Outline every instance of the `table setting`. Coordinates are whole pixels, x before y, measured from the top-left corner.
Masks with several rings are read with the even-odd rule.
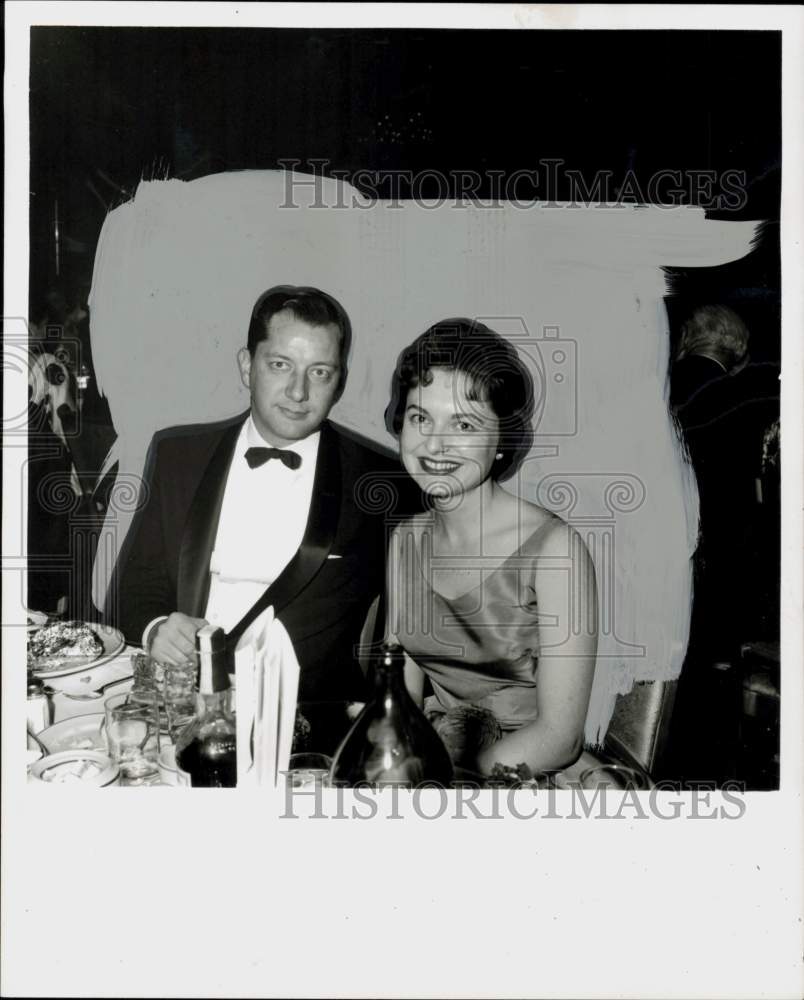
[[[95,623],[62,623],[61,635],[83,641],[88,628],[97,640],[92,651],[38,658],[31,653],[38,646],[29,639],[28,781],[34,783],[67,782],[100,787],[173,787],[189,783],[176,762],[177,740],[196,718],[199,701],[198,662],[173,667],[158,663],[139,647],[127,645],[118,630]],[[286,779],[293,787],[340,785],[333,766],[344,753],[343,746],[370,707],[358,702],[297,702],[299,668],[287,634],[269,608],[237,648],[235,671],[224,702],[237,730],[237,786],[276,786]],[[516,768],[497,766],[489,777],[455,765],[452,786],[547,788],[600,788],[644,790],[653,786],[648,775],[636,767],[584,750],[577,761],[565,769],[535,775],[524,764]],[[32,636],[45,625],[31,627]]]

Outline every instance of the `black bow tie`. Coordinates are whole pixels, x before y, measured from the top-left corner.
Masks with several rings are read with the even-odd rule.
[[[251,469],[256,468],[261,466],[271,459],[278,459],[291,470],[296,470],[301,466],[302,460],[299,454],[291,450],[287,450],[270,447],[249,447],[245,453],[245,457]]]

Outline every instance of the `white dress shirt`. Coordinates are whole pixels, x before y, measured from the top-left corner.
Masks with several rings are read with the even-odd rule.
[[[250,468],[245,457],[247,448],[272,446],[260,435],[250,415],[239,433],[228,474],[210,566],[210,589],[204,616],[211,625],[230,631],[288,564],[302,541],[309,513],[320,435],[320,431],[294,444],[289,448],[301,457],[301,467],[292,471],[279,459],[270,459],[257,468]],[[148,624],[143,635],[143,644],[146,649],[155,626],[166,619],[161,617]]]
[[[268,447],[249,415],[238,438],[227,480],[214,547],[210,563],[210,592],[204,617],[214,626],[230,631],[288,564],[301,543],[309,514],[320,432],[293,444],[292,448],[301,458],[301,466],[293,471],[278,459],[271,459],[253,470],[244,456],[248,447]]]

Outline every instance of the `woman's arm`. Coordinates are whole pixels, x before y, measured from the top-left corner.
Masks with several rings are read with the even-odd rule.
[[[535,584],[539,618],[539,662],[537,676],[538,719],[503,738],[479,754],[477,764],[482,773],[489,773],[497,762],[510,766],[526,763],[533,771],[566,767],[579,757],[583,746],[583,735],[594,672],[597,643],[597,593],[594,566],[584,543],[576,531],[563,522],[557,522],[547,533],[536,561]]]
[[[385,642],[397,644],[403,649],[405,659],[404,674],[406,687],[418,706],[423,705],[424,674],[412,658],[408,656],[399,640],[400,623],[403,619],[400,611],[403,598],[407,592],[402,575],[404,562],[401,557],[402,536],[398,527],[392,533],[390,541],[387,564]]]

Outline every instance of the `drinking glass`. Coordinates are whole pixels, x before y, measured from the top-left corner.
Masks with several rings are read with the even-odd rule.
[[[115,694],[105,700],[105,719],[107,743],[111,757],[120,766],[120,785],[144,785],[158,781],[159,728],[160,714],[158,693],[140,690],[135,696],[134,692]]]
[[[178,734],[195,716],[197,709],[197,695],[196,688],[197,666],[195,662],[180,665],[164,664],[143,653],[132,654],[134,685],[132,693],[136,701],[141,692],[157,692],[160,701],[162,733],[169,734],[174,743]]]
[[[163,695],[167,730],[174,744],[180,732],[195,718],[198,706],[198,696],[196,688],[196,679],[197,669],[195,663],[178,665],[162,665],[163,675]]]
[[[332,762],[331,757],[318,753],[301,753],[290,756],[286,779],[290,787],[296,788],[320,786],[325,787],[329,786],[329,775]]]
[[[143,691],[157,691],[161,696],[163,685],[163,677],[161,665],[145,653],[135,653],[130,656],[133,672],[133,688],[134,692]]]

